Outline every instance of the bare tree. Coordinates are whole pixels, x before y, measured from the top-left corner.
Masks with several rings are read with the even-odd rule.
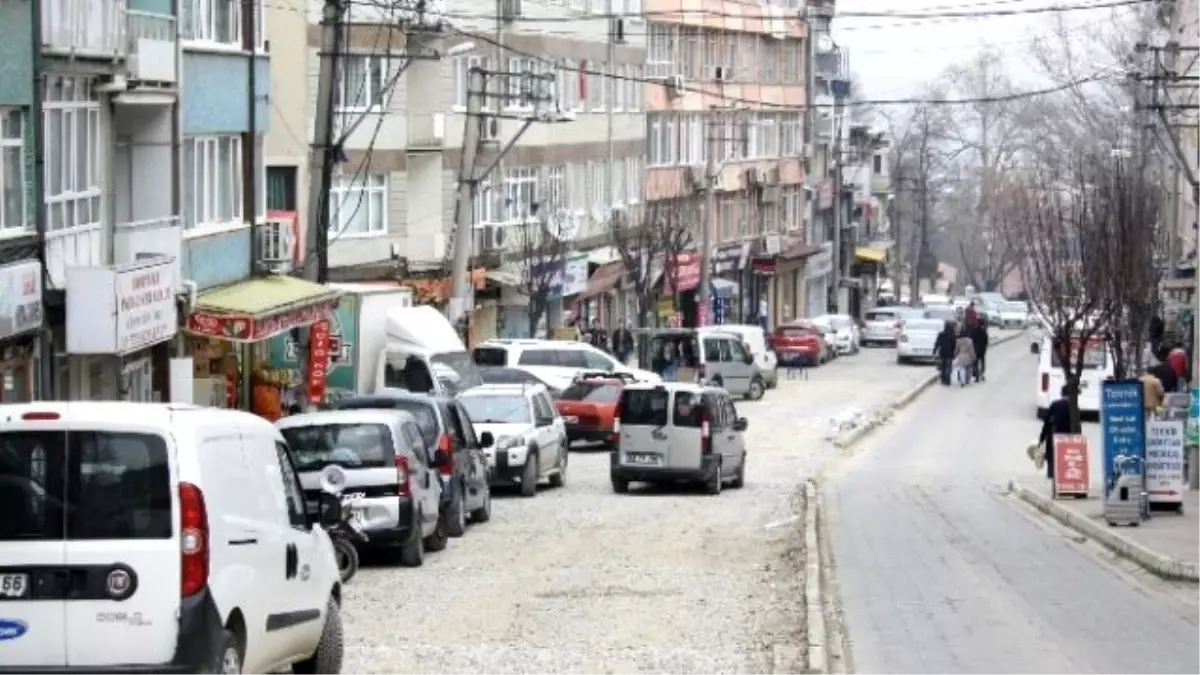
[[[941,118],[931,105],[918,105],[905,116],[889,119],[892,138],[889,169],[895,195],[893,203],[894,227],[898,250],[897,257],[905,260],[892,271],[897,292],[907,283],[911,302],[918,301],[921,280],[929,280],[931,287],[937,275],[938,261],[934,253],[932,233],[935,197],[943,189],[946,160],[940,126]],[[935,88],[924,97],[934,101],[942,95]],[[902,277],[907,270],[907,278]]]
[[[666,264],[691,247],[696,229],[704,224],[703,213],[694,200],[682,204],[674,202],[653,202],[644,206],[631,217],[624,213],[616,214],[609,226],[614,247],[620,255],[625,271],[626,287],[634,292],[637,308],[637,325],[650,326],[657,283]]]
[[[561,293],[565,261],[570,247],[571,233],[562,219],[553,214],[535,216],[516,226],[516,250],[519,257],[520,281],[519,288],[528,301],[529,335],[536,335],[538,325],[547,312],[551,300]]]

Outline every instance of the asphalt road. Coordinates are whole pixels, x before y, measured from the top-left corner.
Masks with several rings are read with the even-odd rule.
[[[1024,342],[1017,340],[990,353],[990,381],[963,389],[935,387],[868,442],[869,446],[831,477],[825,489],[836,571],[853,666],[859,672],[1200,673],[1200,632],[1194,607],[1174,602],[1173,593],[1196,593],[1196,587],[1161,589],[1142,584],[1016,507],[994,487],[1008,477],[1039,429],[1031,408],[1036,369]]]

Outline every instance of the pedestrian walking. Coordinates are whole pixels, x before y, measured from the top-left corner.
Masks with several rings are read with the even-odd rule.
[[[971,335],[974,346],[976,359],[974,369],[974,378],[977,383],[985,379],[986,358],[989,342],[989,337],[986,316],[981,316],[980,319],[971,330]]]
[[[608,339],[608,334],[601,325],[598,317],[592,320],[591,328],[589,332],[589,342],[595,347],[607,352],[609,348]]]
[[[965,310],[963,315],[964,323],[968,326],[972,326],[979,321],[978,311],[974,301],[971,301]]]
[[[1060,397],[1048,406],[1039,437],[1039,442],[1045,445],[1045,461],[1047,476],[1052,482],[1054,478],[1054,457],[1053,438],[1055,434],[1075,434],[1082,433],[1080,429],[1071,424],[1069,399],[1070,385],[1064,385],[1060,391]]]
[[[1164,393],[1179,391],[1180,387],[1180,378],[1170,364],[1163,360],[1148,368],[1148,373],[1156,377],[1161,384]]]
[[[621,363],[627,365],[628,359],[634,349],[634,344],[633,335],[629,327],[627,320],[622,320],[617,327],[612,332],[610,344],[614,354]]]
[[[963,388],[969,383],[973,376],[976,358],[973,339],[969,334],[969,328],[965,328],[959,332],[956,342],[954,354],[954,364],[958,382]]]
[[[952,320],[947,320],[942,331],[935,340],[933,357],[938,361],[940,379],[943,386],[949,386],[951,382],[951,372],[956,346],[956,322]]]
[[[1169,365],[1176,375],[1180,384],[1185,385],[1190,382],[1189,361],[1187,352],[1181,344],[1177,343],[1175,347],[1168,353],[1166,360]],[[1167,391],[1179,391],[1179,384],[1176,387]]]

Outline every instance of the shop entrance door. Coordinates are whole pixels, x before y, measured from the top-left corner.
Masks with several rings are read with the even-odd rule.
[[[141,358],[126,362],[123,366],[121,384],[122,384],[123,400],[130,402],[153,402],[152,375],[152,364],[150,358]]]

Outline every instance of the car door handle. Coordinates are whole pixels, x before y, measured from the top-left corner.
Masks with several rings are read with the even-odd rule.
[[[289,544],[286,546],[285,563],[285,579],[292,579],[296,577],[298,566],[298,551],[295,544]]]
[[[241,546],[254,545],[258,543],[258,539],[253,537],[248,537],[246,538],[232,539],[228,541],[228,545],[233,546]]]

